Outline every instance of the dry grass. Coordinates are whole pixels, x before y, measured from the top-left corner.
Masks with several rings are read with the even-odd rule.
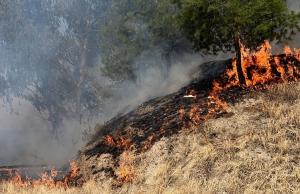
[[[67,190],[57,189],[52,190],[48,188],[40,187],[32,189],[21,190],[10,184],[0,185],[0,193],[20,193],[29,194],[47,193],[51,194],[104,193],[201,193],[300,193],[300,97],[300,84],[278,85],[266,93],[258,95],[256,99],[248,99],[230,108],[230,111],[235,114],[231,117],[208,121],[204,126],[194,129],[192,133],[184,132],[175,137],[163,139],[155,144],[150,150],[143,154],[127,153],[125,159],[131,162],[124,162],[134,173],[133,183],[127,183],[120,187],[113,186],[111,180],[106,180],[102,182],[89,182],[82,188],[76,188]]]
[[[0,186],[0,193],[7,194],[109,194],[114,192],[111,189],[111,185],[107,183],[100,183],[102,184],[96,183],[91,181],[83,186],[82,188],[72,188],[68,189],[58,188],[50,188],[43,186],[39,186],[32,188],[20,188],[10,183],[4,184]]]

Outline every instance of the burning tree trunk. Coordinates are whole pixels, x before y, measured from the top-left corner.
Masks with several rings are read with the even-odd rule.
[[[240,35],[238,35],[240,34],[236,35],[235,40],[236,59],[236,64],[238,76],[239,81],[241,86],[245,86],[246,85],[246,81],[245,77],[243,73],[242,64],[241,47],[240,39]]]

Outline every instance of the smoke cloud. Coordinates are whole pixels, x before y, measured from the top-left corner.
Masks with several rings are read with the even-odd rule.
[[[35,164],[39,165],[44,164],[60,165],[73,158],[77,151],[78,147],[82,146],[82,141],[80,141],[81,135],[80,131],[74,129],[78,128],[78,123],[69,121],[60,126],[64,129],[60,139],[54,139],[51,133],[51,123],[42,117],[40,113],[28,101],[21,99],[14,99],[12,107],[8,107],[2,104],[0,111],[0,165],[14,165]]]
[[[99,113],[92,117],[80,122],[77,116],[68,113],[74,111],[72,105],[76,91],[76,78],[76,70],[72,64],[78,62],[78,47],[74,48],[67,36],[63,40],[60,36],[74,33],[69,30],[67,21],[59,17],[58,32],[54,32],[47,23],[51,15],[40,11],[45,6],[50,6],[45,9],[57,9],[50,4],[33,0],[27,0],[12,9],[17,11],[8,17],[12,20],[1,21],[2,29],[7,29],[9,34],[13,34],[14,43],[4,41],[0,42],[0,81],[2,101],[0,111],[0,165],[47,164],[60,166],[74,158],[87,139],[84,134],[87,130],[90,134],[96,123],[103,123],[118,114],[124,114],[149,99],[174,92],[189,82],[193,77],[193,73],[199,64],[205,60],[198,54],[187,54],[173,57],[171,68],[166,76],[160,49],[146,51],[135,60],[135,73],[138,81],[126,81],[115,86],[110,79],[104,76],[99,72],[92,74],[93,81],[104,90],[109,92],[109,98],[101,99],[101,106],[95,106]],[[55,130],[59,132],[56,138],[53,128],[53,120],[49,120],[49,116],[54,108],[61,112],[52,115],[57,120],[61,121]],[[102,66],[100,56],[91,56],[97,52],[91,52],[89,58],[98,59],[93,68],[99,70]],[[55,60],[62,50],[65,55],[75,56],[65,61]],[[20,29],[16,29],[11,24],[15,17],[21,19]],[[76,1],[61,1],[66,10]],[[96,100],[88,95],[85,98],[88,104]],[[0,40],[5,39],[4,35],[0,34]],[[81,10],[73,10],[75,14]],[[69,56],[59,56],[64,59]],[[47,108],[45,112],[43,108]]]
[[[53,138],[51,123],[29,102],[20,98],[14,98],[8,108],[4,103],[0,111],[0,165],[16,164],[42,164],[61,165],[75,157],[79,149],[84,145],[85,141],[83,134],[87,128],[91,129],[97,123],[102,124],[114,116],[121,114],[125,114],[144,102],[152,98],[169,94],[176,91],[187,84],[198,75],[198,68],[201,63],[211,58],[204,59],[201,55],[186,55],[179,60],[174,62],[166,80],[163,73],[163,67],[155,66],[150,66],[147,68],[137,69],[138,82],[125,82],[112,91],[112,97],[106,100],[103,105],[103,110],[99,117],[89,121],[89,126],[81,124],[75,119],[65,119],[63,123],[60,127],[60,134],[58,139]],[[156,59],[147,57],[138,59],[137,63],[141,60],[150,62]]]

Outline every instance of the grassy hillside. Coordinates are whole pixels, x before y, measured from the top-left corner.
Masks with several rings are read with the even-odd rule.
[[[156,142],[150,150],[138,154],[133,151],[124,152],[121,156],[120,166],[117,172],[121,174],[124,173],[133,178],[132,182],[117,185],[113,179],[107,179],[102,182],[88,182],[82,188],[62,189],[50,189],[42,186],[33,188],[21,189],[11,184],[1,184],[0,193],[22,193],[26,194],[45,193],[53,194],[64,193],[80,193],[84,194],[93,193],[243,193],[300,193],[300,159],[299,155],[300,145],[300,83],[277,85],[265,92],[251,94],[243,101],[229,107],[230,117],[210,120],[201,126],[184,130],[179,134]]]

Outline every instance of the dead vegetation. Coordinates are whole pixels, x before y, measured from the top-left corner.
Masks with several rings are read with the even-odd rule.
[[[122,164],[117,171],[122,178],[131,180],[124,184],[116,184],[115,180],[107,174],[98,182],[88,182],[82,188],[60,189],[51,189],[41,186],[33,188],[20,189],[11,184],[4,184],[0,186],[0,193],[47,193],[51,194],[70,193],[74,194],[103,193],[231,193],[300,193],[300,187],[300,140],[300,100],[299,96],[300,84],[284,84],[275,86],[267,92],[251,95],[255,98],[248,98],[234,106],[230,106],[228,111],[233,113],[231,117],[210,120],[200,127],[184,130],[177,135],[168,138],[164,138],[154,144],[152,148],[143,153],[136,153],[132,151],[124,153],[118,162]],[[97,165],[106,168],[113,158],[109,154],[100,157],[107,158],[106,162]]]

